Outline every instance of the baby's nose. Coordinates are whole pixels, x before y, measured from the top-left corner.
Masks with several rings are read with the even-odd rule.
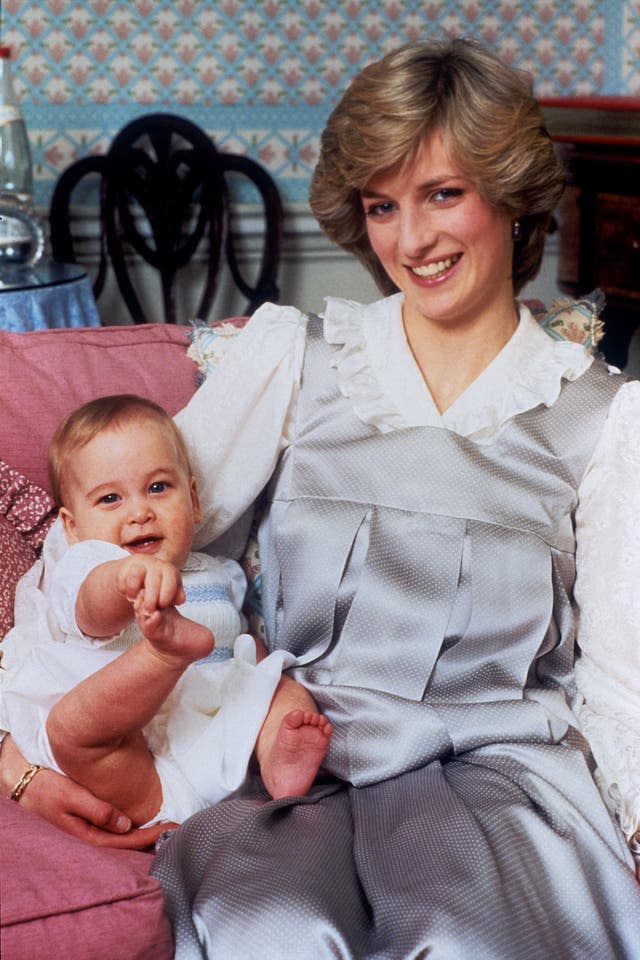
[[[150,504],[147,501],[141,500],[134,503],[133,502],[130,514],[132,522],[143,523],[147,521],[152,515],[152,509]]]

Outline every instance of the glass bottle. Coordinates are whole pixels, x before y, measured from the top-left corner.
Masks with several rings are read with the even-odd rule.
[[[31,154],[24,121],[13,86],[10,64],[11,50],[10,46],[0,45],[0,264],[32,264],[42,253],[42,231],[37,221],[32,205],[33,181]]]

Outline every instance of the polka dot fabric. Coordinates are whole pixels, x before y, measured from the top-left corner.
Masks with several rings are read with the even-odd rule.
[[[328,375],[328,351],[310,322],[295,428],[268,491],[270,505],[259,535],[266,634],[270,645],[292,650],[301,658],[291,674],[305,684],[334,727],[323,776],[306,796],[270,802],[254,781],[220,804],[191,817],[158,851],[153,870],[166,889],[167,909],[176,926],[176,959],[238,957],[265,960],[390,960],[637,960],[640,895],[631,864],[589,771],[566,701],[573,650],[573,514],[577,489],[617,387],[600,362],[562,390],[551,410],[542,404],[512,419],[495,443],[481,448],[443,428],[415,427],[379,435],[353,416],[349,403]]]

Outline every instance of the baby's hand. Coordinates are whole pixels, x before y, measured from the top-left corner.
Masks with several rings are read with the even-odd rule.
[[[186,598],[179,570],[171,563],[147,556],[133,555],[121,561],[121,568],[117,571],[120,591],[132,605],[135,620],[146,642],[155,655],[173,669],[183,670],[192,662],[209,655],[214,646],[213,634],[207,628],[183,616],[177,607],[185,603]]]
[[[135,612],[147,615],[170,606],[180,605],[186,601],[180,572],[172,563],[149,556],[133,555],[121,560],[116,579],[116,587],[134,606]]]

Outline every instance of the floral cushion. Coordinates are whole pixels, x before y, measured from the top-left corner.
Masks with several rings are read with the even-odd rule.
[[[543,305],[540,313],[534,312],[542,328],[554,339],[581,343],[594,352],[604,333],[604,326],[600,315],[605,305],[604,294],[597,289],[579,300],[561,299],[554,299],[548,311]]]
[[[16,585],[21,576],[25,573],[37,558],[45,536],[55,517],[53,499],[44,491],[0,459],[0,556],[3,560],[0,564],[0,639],[13,625],[13,609]]]
[[[247,321],[247,317],[237,317],[209,324],[194,325],[191,332],[191,343],[187,353],[188,357],[196,363],[199,371],[199,381],[204,380],[209,373],[217,366],[228,348],[235,340]]]

